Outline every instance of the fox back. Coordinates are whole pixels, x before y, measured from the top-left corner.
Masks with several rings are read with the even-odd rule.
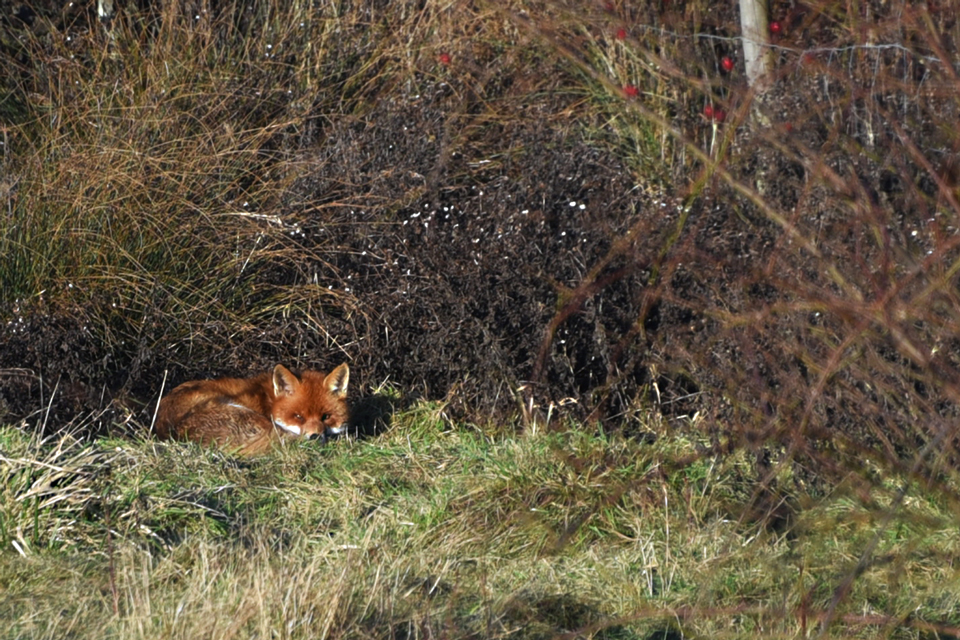
[[[177,387],[161,400],[156,416],[156,432],[159,437],[194,441],[207,445],[214,445],[246,455],[264,452],[283,439],[319,437],[323,439],[342,433],[346,428],[348,413],[346,398],[349,376],[348,364],[343,363],[328,374],[306,370],[299,378],[280,364],[272,372],[248,379],[227,378],[186,382]]]

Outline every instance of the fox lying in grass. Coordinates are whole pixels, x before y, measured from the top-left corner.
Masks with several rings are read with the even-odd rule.
[[[282,365],[277,365],[272,372],[246,379],[229,378],[193,381],[181,384],[161,400],[156,417],[156,432],[159,437],[193,441],[206,445],[213,445],[245,455],[261,454],[281,440],[319,436],[325,441],[327,437],[345,432],[348,413],[346,399],[349,376],[349,366],[344,362],[328,374],[306,370],[299,378]]]

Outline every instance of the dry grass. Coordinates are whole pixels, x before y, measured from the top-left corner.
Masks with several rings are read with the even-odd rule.
[[[376,80],[378,72],[349,71],[343,67],[367,42],[339,42],[331,27],[350,28],[334,16],[302,12],[294,6],[247,16],[240,5],[225,5],[218,14],[196,19],[171,6],[149,26],[121,19],[108,48],[98,32],[64,35],[25,44],[30,55],[46,61],[18,87],[30,100],[17,126],[8,130],[5,166],[18,185],[3,235],[4,264],[1,275],[8,299],[62,298],[70,288],[89,301],[105,297],[116,313],[97,329],[113,344],[142,335],[150,317],[167,319],[167,330],[155,340],[199,339],[211,324],[244,326],[289,304],[287,291],[253,275],[266,269],[292,268],[298,253],[299,222],[284,206],[284,193],[299,171],[286,138],[305,134],[307,110],[348,112],[361,106],[366,96],[339,83],[326,94],[316,92],[318,83],[339,73],[353,82]],[[308,306],[333,295],[329,291],[300,286],[297,303]],[[192,317],[187,327],[173,319]]]
[[[687,635],[774,637],[803,635],[831,617],[828,636],[885,634],[903,637],[956,625],[955,516],[932,501],[915,498],[898,505],[882,494],[869,504],[843,485],[824,497],[784,496],[794,509],[801,500],[804,508],[777,529],[750,519],[750,466],[744,458],[698,455],[696,441],[665,434],[653,445],[576,433],[497,439],[446,425],[434,408],[399,414],[394,430],[373,440],[289,448],[253,461],[240,461],[188,445],[114,440],[80,445],[70,440],[43,441],[18,428],[4,428],[4,477],[2,568],[4,637],[358,637],[554,637],[566,633],[605,638],[643,638],[675,628]],[[856,571],[857,556],[875,539],[877,560]]]

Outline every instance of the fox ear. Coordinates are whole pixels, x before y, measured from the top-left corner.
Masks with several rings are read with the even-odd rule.
[[[273,371],[273,388],[275,396],[287,396],[292,395],[296,392],[300,385],[300,381],[288,369],[283,366],[278,364]]]
[[[346,362],[337,367],[327,375],[324,381],[325,388],[335,396],[339,398],[343,398],[347,395],[347,391],[349,380],[349,368]]]

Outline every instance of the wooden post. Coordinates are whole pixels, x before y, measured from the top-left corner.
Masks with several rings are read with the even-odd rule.
[[[769,82],[769,77],[772,70],[772,56],[768,28],[768,12],[766,0],[739,0],[741,20],[741,31],[746,72],[748,84],[761,94]]]

